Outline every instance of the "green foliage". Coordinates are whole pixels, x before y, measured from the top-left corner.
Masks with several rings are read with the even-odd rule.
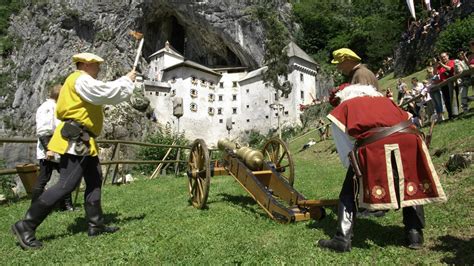
[[[24,70],[18,73],[18,74],[17,78],[19,82],[26,80],[28,80],[31,76],[31,69],[28,69]]]
[[[0,175],[0,194],[4,195],[7,201],[10,201],[16,199],[16,197],[12,189],[15,185],[14,180],[12,175]],[[5,162],[2,158],[0,161],[0,169],[4,169],[5,167]]]
[[[314,125],[321,117],[326,117],[326,116],[332,109],[333,108],[329,103],[325,102],[320,104],[311,106],[302,113],[300,117],[304,129],[308,126]]]
[[[108,29],[101,31],[97,33],[95,37],[95,41],[108,41],[112,39],[115,35],[113,31]]]
[[[249,146],[256,149],[261,149],[268,138],[267,137],[267,136],[260,134],[259,131],[254,130],[250,130],[247,134],[248,142]]]
[[[320,1],[303,0],[294,2],[294,12],[296,19],[300,24],[302,33],[297,34],[297,42],[304,50],[313,55],[322,65],[322,69],[331,71],[335,68],[327,66],[331,59],[331,52],[342,47],[346,47],[355,51],[368,64],[370,69],[377,69],[381,67],[384,58],[392,55],[394,46],[397,42],[401,32],[405,29],[406,5],[396,0],[384,0],[380,1],[370,0],[338,1]]]
[[[8,35],[9,19],[11,15],[16,13],[23,8],[24,4],[23,1],[9,0],[0,0],[0,56],[5,57],[10,54],[13,49],[19,42],[12,37]]]
[[[265,45],[264,64],[269,68],[263,75],[263,80],[271,84],[273,88],[281,92],[282,97],[289,95],[292,89],[290,82],[285,82],[281,83],[279,79],[287,75],[289,71],[288,64],[289,60],[286,47],[291,39],[287,29],[280,19],[279,14],[275,11],[274,2],[266,2],[268,3],[258,5],[251,8],[250,13],[264,23],[263,24],[265,31]]]
[[[177,142],[173,145],[179,145],[184,146],[189,144],[182,134],[177,137],[165,132],[159,129],[157,132],[151,135],[147,136],[144,140],[144,142],[158,144],[172,145],[175,140]],[[150,147],[144,146],[139,149],[138,156],[138,160],[162,160],[169,148],[159,147]],[[157,166],[148,164],[146,165],[139,165],[134,169],[140,171],[150,175]],[[177,157],[177,153],[178,149],[173,148],[168,156],[165,160],[175,160]],[[183,157],[183,151],[181,151],[181,160]],[[186,165],[182,165],[179,167],[187,167]]]
[[[453,59],[457,55],[458,49],[462,47],[463,51],[469,51],[468,44],[470,40],[474,39],[474,16],[469,16],[464,19],[458,19],[453,23],[449,25],[446,29],[441,32],[436,42],[435,46],[437,53],[444,52],[448,52]]]

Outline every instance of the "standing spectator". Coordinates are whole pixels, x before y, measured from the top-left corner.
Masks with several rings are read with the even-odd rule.
[[[430,121],[433,119],[434,109],[432,99],[429,93],[428,80],[424,80],[422,81],[423,87],[420,93],[422,96],[422,103],[424,107],[425,111],[426,112],[424,112],[426,116],[424,118],[425,121]]]
[[[474,39],[472,39],[469,43],[470,51],[470,55],[468,56],[467,57],[465,53],[462,54],[462,58],[466,64],[467,64],[470,69],[473,69],[474,67]]]
[[[404,94],[407,89],[407,85],[402,78],[399,78],[397,81],[397,92],[398,90],[397,101],[398,105],[402,104],[401,103],[401,101],[404,96]]]
[[[394,101],[393,96],[393,92],[392,94],[391,88],[387,88],[385,92],[385,96],[393,101]]]
[[[456,80],[456,85],[461,96],[461,106],[463,110],[463,112],[467,112],[469,111],[469,107],[468,103],[470,99],[471,100],[468,96],[468,89],[470,85],[471,81],[469,76],[464,76],[466,77],[461,77]],[[469,69],[468,65],[466,63],[463,59],[464,59],[465,55],[463,51],[460,51],[458,55],[459,59],[455,59],[455,67],[454,74],[457,75]]]
[[[411,81],[412,87],[412,93],[413,97],[417,97],[416,98],[414,105],[415,113],[414,118],[420,120],[414,123],[420,125],[420,127],[422,127],[424,122],[423,119],[422,113],[424,112],[423,107],[423,103],[421,95],[421,93],[423,89],[423,85],[421,82],[420,83],[416,77],[412,77]]]
[[[42,243],[36,239],[35,234],[37,228],[51,212],[54,205],[67,194],[72,192],[84,176],[86,187],[84,195],[84,205],[88,227],[88,235],[92,237],[104,233],[113,233],[120,228],[105,226],[101,205],[102,172],[98,156],[98,147],[96,141],[97,136],[101,133],[104,119],[103,104],[116,104],[128,100],[134,89],[135,71],[133,70],[124,76],[114,81],[108,82],[103,82],[96,79],[100,70],[100,65],[104,60],[99,56],[89,53],[81,53],[73,56],[73,61],[78,69],[67,77],[57,102],[56,115],[62,121],[57,127],[47,149],[61,154],[60,165],[60,178],[57,184],[47,190],[29,207],[24,218],[13,224],[11,228],[20,245],[24,249],[33,249],[42,247]]]
[[[440,55],[440,59],[437,63],[436,68],[436,74],[439,75],[440,83],[446,80],[454,75],[454,60],[449,59],[449,54],[443,51]],[[447,110],[449,119],[455,118],[455,114],[453,113],[454,93],[454,86],[453,82],[448,82],[448,84],[443,85],[441,88],[445,106]]]
[[[439,122],[443,120],[443,111],[442,94],[440,88],[431,89],[431,87],[435,84],[439,83],[439,76],[434,74],[434,68],[430,66],[428,66],[426,70],[426,76],[428,92],[432,100],[433,106],[435,110],[435,112],[437,116],[437,121]]]
[[[36,130],[38,139],[37,146],[37,159],[39,160],[40,172],[32,192],[32,204],[40,197],[51,178],[53,170],[59,171],[59,155],[47,148],[49,142],[59,121],[55,114],[56,104],[62,85],[57,85],[50,87],[50,93],[49,98],[36,110]],[[71,198],[71,193],[68,193],[63,199],[59,207],[63,210],[72,211],[74,210]]]

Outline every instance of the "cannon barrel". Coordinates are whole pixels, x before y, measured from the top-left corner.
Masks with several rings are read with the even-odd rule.
[[[239,159],[251,170],[254,171],[261,170],[263,165],[264,157],[261,151],[248,147],[243,147],[239,148],[239,145],[231,141],[226,139],[218,140],[218,149],[223,150],[230,149],[234,151]]]

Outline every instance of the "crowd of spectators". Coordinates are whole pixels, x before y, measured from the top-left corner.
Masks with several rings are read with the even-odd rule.
[[[469,102],[474,100],[474,96],[469,96],[469,88],[472,88],[474,84],[474,74],[466,75],[466,71],[474,69],[474,39],[469,42],[470,51],[469,55],[464,52],[459,52],[454,59],[447,52],[443,52],[431,60],[426,68],[426,78],[420,82],[416,77],[413,77],[409,85],[401,78],[397,80],[397,86],[398,96],[395,102],[404,107],[413,115],[413,122],[420,127],[426,122],[432,120],[439,121],[456,118],[459,114],[469,112]],[[394,99],[389,87],[385,91],[387,97]]]
[[[445,22],[452,21],[456,18],[455,12],[459,9],[460,5],[460,1],[451,1],[451,4],[444,5],[439,8],[439,11],[430,7],[426,7],[427,11],[427,16],[423,18],[419,18],[418,20],[410,20],[408,23],[407,31],[402,34],[402,39],[409,43],[416,39],[425,38],[430,32],[434,32],[439,33],[441,29],[441,25],[445,24]]]

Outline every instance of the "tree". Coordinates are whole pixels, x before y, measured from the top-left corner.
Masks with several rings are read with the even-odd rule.
[[[286,47],[290,39],[290,35],[287,29],[280,19],[275,6],[271,3],[255,6],[252,11],[253,15],[261,21],[265,30],[265,43],[264,64],[268,67],[267,71],[263,74],[263,80],[271,84],[276,90],[281,92],[281,96],[284,97],[291,93],[292,87],[290,82],[280,82],[280,78],[286,76],[289,72],[288,64],[289,60]]]

